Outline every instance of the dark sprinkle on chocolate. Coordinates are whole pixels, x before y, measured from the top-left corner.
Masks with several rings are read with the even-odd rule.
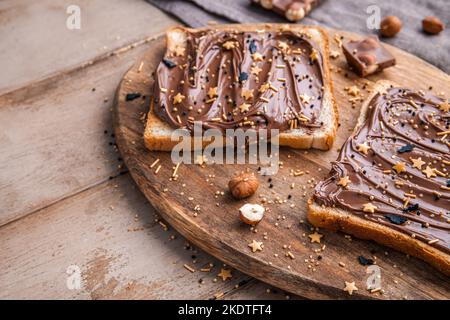
[[[162,62],[170,69],[176,67],[176,64],[170,60],[163,58]]]
[[[385,217],[388,221],[394,224],[399,225],[400,225],[406,222],[408,219],[404,217],[393,214],[386,214]]]
[[[369,265],[373,265],[374,263],[375,262],[371,259],[370,258],[368,259],[362,256],[358,256],[358,260],[361,265],[365,266]]]
[[[417,202],[416,204],[412,204],[407,207],[401,210],[404,212],[408,212],[417,211],[419,209],[419,205]]]
[[[250,53],[253,54],[255,53],[257,49],[256,42],[257,41],[253,40],[250,42],[249,49]]]
[[[142,96],[141,95],[140,93],[128,93],[126,96],[126,101],[131,101],[136,99]]]
[[[406,144],[406,145],[401,147],[401,148],[398,149],[398,152],[401,153],[411,152],[413,150],[414,146],[415,145],[410,144]]]
[[[241,72],[239,76],[239,81],[242,82],[247,80],[248,78],[248,73],[244,72]]]
[[[450,179],[447,179],[446,184],[447,187],[450,187]]]

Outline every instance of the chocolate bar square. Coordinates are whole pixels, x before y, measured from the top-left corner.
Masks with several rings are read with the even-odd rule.
[[[343,45],[343,49],[348,65],[359,75],[363,77],[380,71],[396,64],[396,59],[380,42],[377,36],[371,36],[359,41],[352,40]]]

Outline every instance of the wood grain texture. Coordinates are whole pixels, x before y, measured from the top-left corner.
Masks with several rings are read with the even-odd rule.
[[[150,75],[162,57],[165,47],[164,39],[160,38],[126,75],[118,90],[114,119],[114,124],[118,146],[133,177],[146,197],[168,222],[196,245],[229,264],[248,274],[291,292],[307,298],[350,298],[344,290],[345,281],[355,281],[359,289],[351,298],[410,299],[445,299],[449,297],[450,287],[448,278],[423,262],[370,242],[354,239],[350,241],[341,234],[322,231],[324,237],[321,244],[310,243],[308,236],[312,229],[306,222],[306,202],[315,183],[327,174],[331,163],[337,156],[337,151],[352,130],[359,113],[359,105],[353,109],[343,88],[356,84],[362,86],[363,81],[347,70],[342,56],[333,62],[335,94],[339,105],[341,127],[333,149],[329,152],[282,149],[279,155],[283,165],[278,174],[272,177],[273,188],[269,188],[267,178],[262,177],[258,195],[274,200],[281,199],[281,204],[266,204],[267,215],[257,227],[258,233],[252,232],[238,221],[238,208],[248,201],[259,202],[260,198],[256,196],[246,201],[234,201],[226,191],[227,182],[234,172],[246,169],[256,172],[256,166],[216,165],[201,167],[197,165],[181,165],[178,171],[180,177],[179,181],[169,181],[173,167],[169,153],[147,151],[142,142],[143,116],[148,110],[150,89],[153,80]],[[389,79],[406,86],[427,90],[431,85],[437,93],[444,92],[448,95],[449,76],[419,59],[395,48],[389,47],[398,60],[398,66],[367,79],[368,87],[377,79]],[[382,271],[382,285],[384,292],[372,294],[366,290],[367,269],[357,263],[358,255],[375,258]],[[252,254],[247,245],[254,239],[265,243],[263,251]],[[131,92],[139,92],[146,96],[146,100],[125,101],[125,95]],[[159,158],[163,166],[157,175],[149,165]],[[289,246],[296,259],[285,257],[284,245]],[[289,173],[293,169],[308,172],[300,177],[294,177]],[[197,217],[193,216],[196,204],[202,208]],[[347,38],[356,38],[355,34],[339,33]],[[334,33],[332,32],[329,38],[335,50]],[[216,191],[225,191],[223,196],[214,197]],[[144,64],[143,72],[137,72],[142,60]],[[288,187],[294,182],[296,186],[292,190]],[[269,239],[262,239],[265,232]]]
[[[175,20],[169,17],[164,13],[142,0],[98,0],[94,1],[86,0],[77,1],[65,0],[45,0],[37,2],[26,0],[5,0],[0,2],[0,19],[1,23],[0,34],[1,43],[0,58],[0,67],[2,71],[0,79],[0,92],[6,92],[25,84],[29,84],[48,77],[65,69],[69,69],[94,59],[109,52],[163,31],[166,28],[175,24]],[[69,30],[66,26],[66,19],[70,16],[66,12],[68,6],[74,4],[79,5],[81,12],[81,30]]]
[[[133,48],[125,47],[85,67],[61,72],[59,74],[0,96],[0,176],[0,197],[2,205],[0,209],[0,225],[4,224],[47,206],[57,201],[105,181],[123,171],[119,166],[124,165],[118,160],[120,156],[115,148],[111,122],[111,110],[115,89],[123,74],[132,64],[135,59],[143,54],[151,46],[145,42]]]
[[[144,41],[173,24],[174,20],[144,1],[77,1],[89,18],[80,34],[69,32],[65,27],[65,5],[70,2],[39,1],[0,1],[0,12],[2,45],[0,65],[4,71],[0,78],[0,92],[9,91],[0,96],[0,154],[1,158],[0,181],[0,249],[0,298],[73,299],[145,298],[162,299],[210,299],[217,293],[223,299],[236,299],[243,297],[252,299],[285,298],[285,293],[272,288],[270,295],[266,291],[270,286],[234,270],[232,280],[213,282],[222,263],[199,249],[184,250],[185,239],[171,228],[166,232],[153,219],[156,212],[128,177],[120,174],[118,153],[114,150],[110,112],[113,94],[124,72],[149,47]],[[65,284],[67,266],[79,263],[83,277],[83,289],[79,291],[68,290]],[[192,264],[194,254],[198,265],[212,261],[216,265],[211,273],[191,273],[182,267],[184,263]],[[168,240],[173,234],[177,240]]]
[[[193,246],[186,246],[186,240],[170,227],[166,231],[156,218],[154,210],[138,190],[129,176],[122,176],[90,189],[43,210],[0,228],[0,299],[204,299],[212,299],[217,293],[222,299],[236,291],[235,286],[240,284],[246,291],[247,295],[251,296],[253,291],[247,287],[259,282],[236,270],[232,271],[233,278],[226,281],[213,282],[222,267],[222,263]],[[79,266],[82,278],[82,290],[69,290],[66,285],[67,276],[66,269],[73,264]],[[259,284],[255,291],[262,296],[283,298],[282,294],[265,294],[266,285]],[[210,272],[199,272],[200,268],[209,267],[209,263],[215,264]],[[185,263],[196,269],[196,273],[191,273],[183,267]]]

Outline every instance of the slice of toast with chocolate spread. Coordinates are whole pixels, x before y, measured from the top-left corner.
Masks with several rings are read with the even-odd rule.
[[[448,101],[428,93],[402,88],[388,81],[379,81],[363,105],[358,123],[353,133],[345,143],[336,162],[332,163],[332,169],[327,179],[319,182],[309,203],[308,219],[314,226],[334,230],[339,230],[363,239],[369,239],[425,260],[445,273],[450,274],[450,157],[450,145],[447,135],[450,135],[450,109]]]
[[[201,121],[203,129],[220,129],[223,133],[228,129],[268,129],[279,129],[279,144],[302,149],[314,148],[324,150],[329,150],[335,139],[338,117],[329,67],[329,47],[326,32],[319,28],[296,25],[260,24],[218,26],[202,29],[192,29],[177,27],[169,30],[166,35],[167,49],[163,59],[156,70],[154,90],[144,135],[145,143],[148,149],[170,151],[178,142],[171,139],[173,129],[186,128],[192,131],[195,122]]]

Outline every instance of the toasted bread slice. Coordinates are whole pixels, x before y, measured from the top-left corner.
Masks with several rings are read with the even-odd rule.
[[[311,27],[298,25],[266,24],[239,24],[241,25],[214,26],[214,29],[233,30],[241,31],[245,32],[261,30],[274,31],[284,27],[295,32],[310,34],[312,40],[320,51],[323,59],[323,75],[324,89],[322,101],[321,113],[316,123],[324,123],[320,128],[309,129],[301,127],[281,132],[279,136],[279,141],[280,145],[301,149],[307,149],[312,148],[324,150],[330,149],[335,139],[338,122],[338,114],[329,67],[329,47],[327,35],[325,31],[317,27]],[[171,136],[174,129],[168,124],[160,119],[154,112],[154,106],[150,105],[144,136],[145,145],[149,150],[170,151],[179,141],[172,141]],[[172,51],[177,47],[182,47],[186,46],[186,32],[195,32],[199,30],[180,27],[176,27],[166,31],[167,50]],[[205,142],[203,148],[209,143]]]
[[[434,266],[446,274],[450,276],[450,255],[426,243],[387,226],[361,218],[349,211],[340,208],[324,206],[317,204],[312,197],[308,202],[308,213],[307,217],[310,223],[317,227],[319,227],[334,231],[341,231],[362,239],[372,240],[379,243],[406,253],[419,258]],[[366,99],[361,108],[361,112],[354,130],[354,134],[363,126],[367,118],[369,104],[373,97],[378,93],[382,93],[391,87],[399,87],[394,83],[389,81],[381,80],[376,83],[371,94]]]

